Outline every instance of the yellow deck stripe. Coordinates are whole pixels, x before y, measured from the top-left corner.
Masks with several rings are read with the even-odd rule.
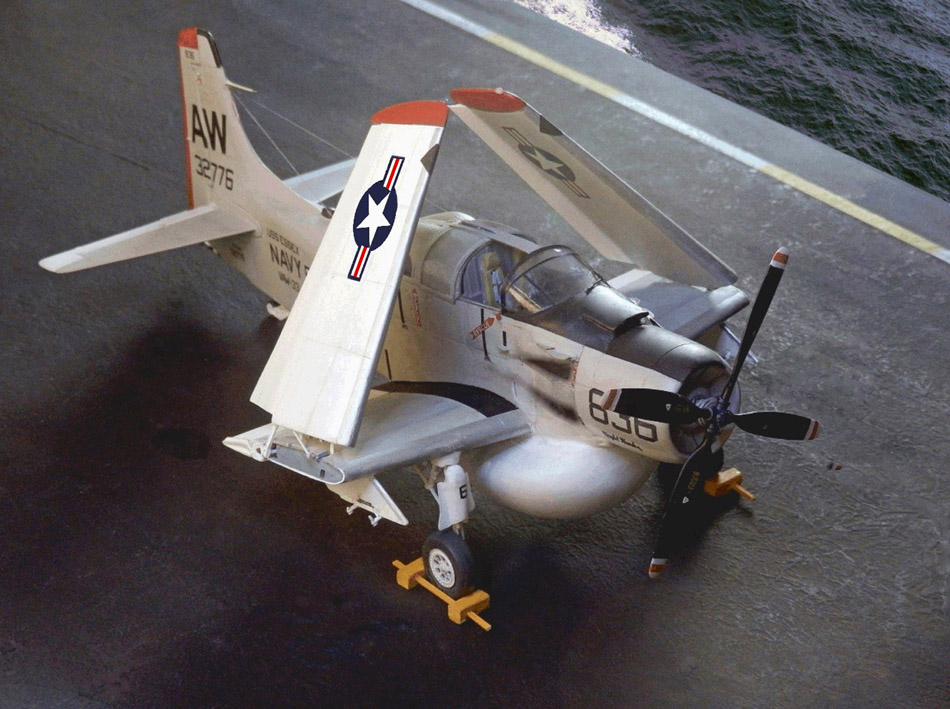
[[[911,246],[950,263],[945,248],[845,198],[774,165],[766,165],[759,169],[764,173],[830,206]]]
[[[624,93],[619,90],[590,76],[565,65],[538,51],[498,33],[490,33],[481,38],[486,41],[549,71],[609,99],[614,100]]]

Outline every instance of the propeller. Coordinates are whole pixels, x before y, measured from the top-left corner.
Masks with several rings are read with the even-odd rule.
[[[603,408],[637,418],[672,424],[689,424],[713,417],[712,410],[698,406],[688,399],[675,392],[651,389],[617,389],[609,391],[604,399]]]
[[[603,407],[621,414],[663,423],[684,425],[697,424],[705,426],[705,434],[700,444],[691,454],[680,469],[664,514],[659,536],[649,571],[650,578],[656,578],[663,571],[677,533],[688,520],[691,501],[704,480],[719,472],[722,465],[721,451],[712,450],[722,429],[731,424],[749,433],[770,438],[790,440],[812,440],[819,434],[818,420],[790,413],[765,411],[736,413],[729,409],[729,403],[740,372],[772,301],[788,260],[788,248],[781,247],[775,254],[754,302],[732,371],[721,394],[712,399],[704,400],[702,406],[675,392],[650,389],[614,389],[605,395]]]

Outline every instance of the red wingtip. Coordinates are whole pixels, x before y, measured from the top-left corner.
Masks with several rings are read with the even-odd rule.
[[[441,101],[414,101],[393,105],[381,110],[372,116],[372,124],[379,124],[424,125],[444,126],[448,116],[448,109],[445,103]]]
[[[192,27],[190,28],[183,29],[179,32],[178,39],[178,46],[194,49],[198,49],[197,34],[197,28]]]
[[[807,436],[806,440],[814,440],[818,436],[820,429],[820,425],[817,420],[813,420]]]
[[[514,112],[522,110],[526,105],[524,101],[518,97],[499,88],[497,89],[455,89],[450,92],[451,100],[473,109],[494,112]]]

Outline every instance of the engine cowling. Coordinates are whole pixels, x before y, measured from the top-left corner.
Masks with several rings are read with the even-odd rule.
[[[665,462],[681,462],[701,443],[704,429],[700,426],[671,425],[627,416],[603,408],[603,397],[612,389],[632,388],[659,389],[679,393],[699,403],[721,392],[728,378],[729,370],[724,360],[714,351],[687,338],[646,321],[617,335],[602,353],[586,348],[578,365],[575,394],[577,412],[588,429],[617,446]],[[721,442],[725,441],[733,428],[728,427],[722,431]],[[738,388],[733,394],[734,405],[738,408]]]

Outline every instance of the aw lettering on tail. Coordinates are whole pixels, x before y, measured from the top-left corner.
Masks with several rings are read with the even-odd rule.
[[[192,143],[196,143],[199,137],[204,147],[226,155],[226,115],[219,116],[214,110],[210,111],[210,118],[207,110],[192,104],[191,119],[191,135]]]

